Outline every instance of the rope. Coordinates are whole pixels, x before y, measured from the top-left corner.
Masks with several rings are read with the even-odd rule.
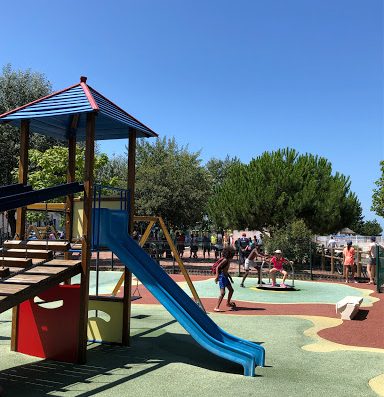
[[[141,298],[141,296],[139,288],[139,281],[136,277],[136,285],[134,291],[132,292],[132,296],[134,296],[140,298]],[[137,295],[136,293],[137,291]]]

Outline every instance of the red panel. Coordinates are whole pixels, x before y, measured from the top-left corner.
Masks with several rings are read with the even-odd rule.
[[[22,303],[19,309],[18,330],[17,351],[26,354],[38,357],[51,359],[59,361],[72,362],[77,362],[78,346],[80,303],[80,285],[59,285],[50,289],[39,295],[39,298],[46,302],[63,301],[62,306],[53,309],[42,307],[31,299]]]

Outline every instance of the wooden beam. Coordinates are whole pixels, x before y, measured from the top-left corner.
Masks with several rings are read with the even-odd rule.
[[[27,210],[40,211],[62,212],[66,212],[66,203],[34,203],[36,204],[31,204],[27,206]]]
[[[75,134],[71,134],[68,140],[68,164],[67,179],[67,183],[75,182],[76,160],[76,138]],[[67,196],[66,201],[66,219],[65,228],[66,238],[68,241],[72,241],[73,225],[73,208],[74,198],[73,194]],[[77,127],[77,121],[76,124]]]
[[[128,233],[132,235],[134,228],[135,196],[134,198],[135,190],[136,166],[136,142],[137,136],[135,131],[131,131],[129,135],[128,156],[128,180],[127,187],[129,191],[129,218]],[[122,339],[122,344],[128,346],[130,345],[130,328],[131,306],[132,280],[132,273],[125,267],[124,275],[125,281],[124,286],[123,309]]]
[[[155,216],[133,216],[134,222],[158,222],[158,220],[159,218]]]
[[[28,158],[29,144],[30,122],[27,118],[21,121],[20,134],[20,153],[19,162],[18,179],[18,183],[25,185],[27,184],[28,174]],[[25,237],[26,207],[21,207],[16,209],[16,233],[18,239],[23,240]],[[17,347],[18,331],[18,317],[19,313],[18,306],[13,307],[12,319],[11,342],[11,350],[15,352]]]
[[[201,309],[205,311],[204,307],[191,280],[187,271],[183,263],[169,233],[165,224],[162,218],[163,217],[159,217],[159,223],[162,229],[168,243],[174,256],[189,287],[196,303],[201,307]]]
[[[84,198],[83,221],[82,252],[82,262],[80,298],[81,303],[80,310],[79,348],[78,357],[79,363],[86,363],[87,339],[88,305],[89,295],[89,282],[91,251],[92,213],[92,198],[93,182],[94,160],[95,132],[95,113],[87,113],[86,130],[85,168],[84,173]]]
[[[19,162],[18,179],[18,183],[25,185],[27,184],[28,170],[28,161],[29,139],[29,128],[30,124],[29,120],[21,120],[20,137],[20,155]],[[25,236],[26,207],[17,208],[16,231],[19,239],[23,240]]]

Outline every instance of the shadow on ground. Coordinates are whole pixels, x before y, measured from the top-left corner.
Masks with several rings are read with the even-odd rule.
[[[107,391],[112,388],[150,373],[170,364],[185,364],[220,373],[243,374],[243,368],[239,365],[216,356],[202,348],[187,334],[164,333],[154,336],[146,336],[146,331],[141,334],[132,338],[132,347],[125,347],[113,345],[90,344],[87,357],[89,363],[81,365],[44,360],[11,368],[0,372],[0,382],[6,391],[6,396],[21,396],[30,397],[52,395],[72,395],[86,397]],[[164,326],[170,324],[165,322]]]

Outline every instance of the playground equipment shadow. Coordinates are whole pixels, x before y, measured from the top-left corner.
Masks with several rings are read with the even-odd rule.
[[[266,368],[257,368],[255,378],[243,377],[241,366],[215,356],[200,347],[160,305],[134,304],[133,308],[132,325],[133,334],[131,348],[112,345],[90,344],[87,365],[77,365],[38,359],[9,351],[10,322],[11,312],[5,312],[0,317],[0,334],[3,338],[0,342],[0,384],[6,389],[6,395],[11,397],[64,396],[73,397],[134,395],[147,396],[218,396],[225,388],[227,396],[244,396],[249,395],[268,396],[281,394],[287,396],[376,396],[370,384],[384,373],[384,350],[366,351],[353,351],[341,350],[324,353],[306,350],[306,346],[312,346],[317,339],[305,333],[314,326],[313,321],[302,316],[261,316],[212,314],[212,318],[222,327],[232,333],[263,344],[267,352]],[[338,371],[337,368],[348,368],[348,371]],[[367,361],[371,365],[361,365]]]

